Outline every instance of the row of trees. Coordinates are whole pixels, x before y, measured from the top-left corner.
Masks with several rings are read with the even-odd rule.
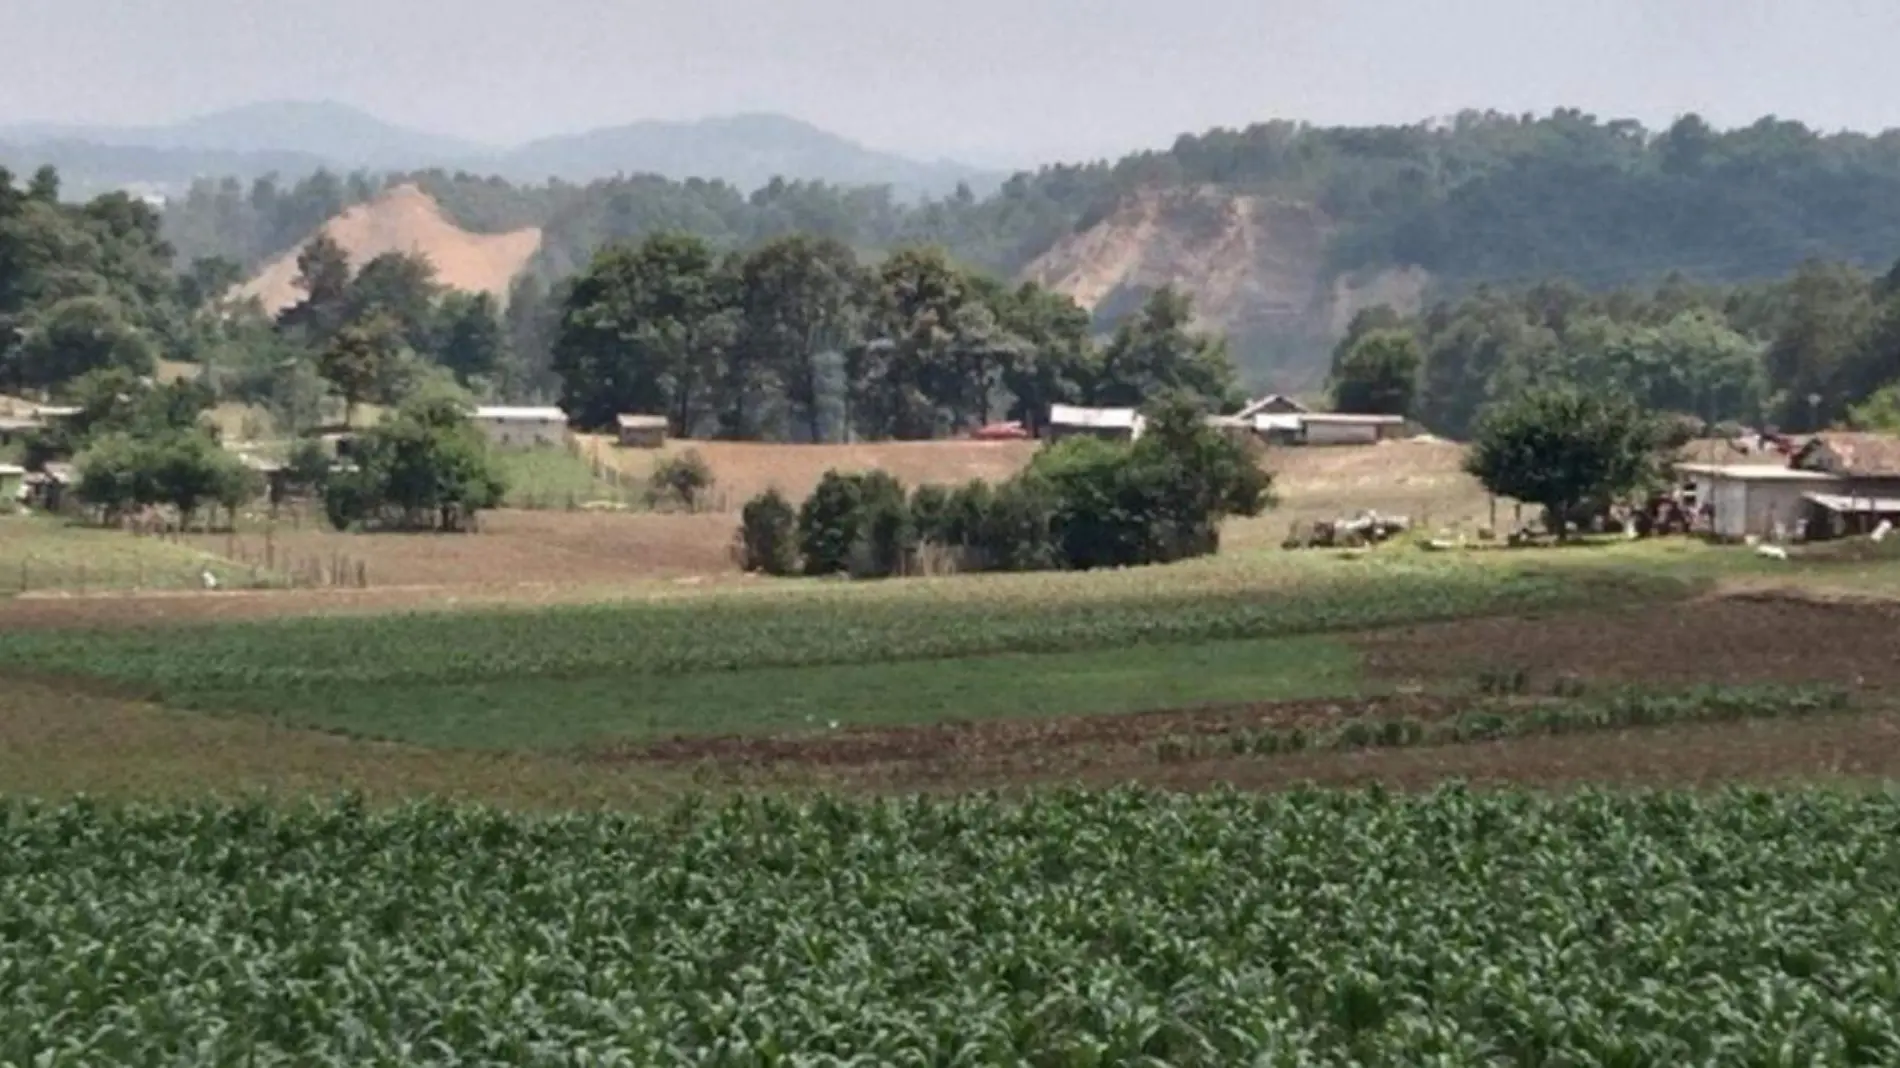
[[[1571,282],[1548,282],[1514,291],[1485,287],[1407,319],[1384,307],[1357,315],[1333,354],[1332,393],[1341,410],[1409,414],[1440,433],[1463,438],[1472,432],[1482,409],[1541,383],[1561,382],[1624,393],[1645,408],[1691,416],[1705,422],[1771,423],[1796,432],[1873,418],[1868,399],[1900,382],[1900,265],[1880,276],[1842,264],[1811,262],[1786,279],[1746,286],[1713,288],[1673,275],[1652,289],[1591,292]]]
[[[771,440],[825,440],[843,437],[926,439],[964,431],[1003,415],[1037,425],[1054,402],[1131,406],[1168,391],[1187,394],[1211,409],[1238,398],[1235,369],[1222,340],[1192,330],[1190,302],[1173,289],[1159,290],[1102,345],[1092,337],[1088,315],[1069,298],[1030,283],[1014,288],[956,264],[938,247],[904,248],[868,269],[840,242],[803,235],[773,240],[746,253],[719,254],[704,240],[679,232],[604,249],[565,292],[553,355],[566,409],[583,424],[603,427],[622,412],[665,414],[676,434]]]
[[[1220,519],[1233,515],[1256,515],[1271,502],[1270,480],[1250,448],[1207,427],[1194,400],[1180,397],[1157,407],[1142,438],[1131,444],[1076,437],[1043,449],[1023,472],[996,486],[977,480],[957,489],[925,485],[910,493],[887,473],[828,473],[797,509],[774,489],[752,500],[744,507],[738,545],[745,568],[766,573],[884,577],[928,566],[948,566],[960,571],[1016,571],[1115,567],[1166,562],[1215,552]]]

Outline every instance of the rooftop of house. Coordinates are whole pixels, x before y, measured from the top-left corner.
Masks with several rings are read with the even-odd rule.
[[[1900,513],[1900,499],[1845,495],[1815,492],[1802,495],[1805,499],[1830,511],[1845,513]]]
[[[1815,436],[1793,456],[1792,463],[1811,470],[1829,470],[1839,474],[1861,477],[1900,477],[1900,435],[1863,432],[1825,432]]]
[[[558,407],[546,406],[480,406],[475,409],[474,418],[481,420],[504,421],[544,421],[565,422],[567,418],[566,413]]]
[[[1246,419],[1264,413],[1292,413],[1305,412],[1309,410],[1306,406],[1286,395],[1276,393],[1267,395],[1250,402],[1235,415],[1239,418]]]
[[[1832,482],[1838,477],[1827,473],[1795,468],[1782,464],[1763,463],[1747,464],[1691,463],[1677,463],[1675,469],[1679,474],[1747,481]]]
[[[1133,429],[1140,422],[1140,416],[1135,408],[1091,408],[1060,404],[1053,404],[1050,410],[1049,422],[1053,425],[1109,429]]]
[[[666,429],[668,425],[666,416],[638,414],[621,414],[616,417],[617,425],[623,429]]]

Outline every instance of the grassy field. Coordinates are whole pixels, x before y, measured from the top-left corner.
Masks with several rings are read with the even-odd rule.
[[[10,994],[0,1005],[0,1062],[27,1064],[193,1063],[878,1064],[1890,1064],[1900,1060],[1900,960],[1889,943],[1900,918],[1900,799],[1841,792],[1527,796],[1449,790],[1412,798],[1381,794],[1171,795],[1123,790],[1028,799],[691,803],[646,816],[527,818],[478,809],[263,808],[0,804],[8,851],[0,875],[0,949]]]
[[[284,577],[270,570],[241,565],[189,545],[82,526],[49,516],[0,516],[0,596],[46,590],[79,593],[134,590],[202,589],[202,572],[209,568],[226,588],[283,585]]]
[[[508,483],[505,507],[525,509],[575,509],[593,502],[605,502],[629,507],[641,505],[645,481],[628,478],[619,480],[597,477],[590,462],[559,447],[496,449],[494,456]]]
[[[1363,692],[1355,649],[1316,637],[1431,621],[1679,600],[1704,589],[1719,575],[1750,571],[1755,557],[1677,546],[1609,546],[1547,553],[1430,554],[1398,546],[1354,560],[1323,554],[1276,554],[1103,574],[996,576],[867,584],[796,582],[580,606],[84,629],[15,628],[0,632],[0,660],[41,679],[60,679],[182,708],[267,715],[281,722],[454,747],[544,747],[682,733],[766,731],[826,723],[870,725],[1109,712]]]

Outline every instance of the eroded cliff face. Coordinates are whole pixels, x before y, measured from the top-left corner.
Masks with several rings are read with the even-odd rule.
[[[1335,228],[1323,213],[1311,205],[1205,187],[1145,191],[1129,198],[1105,219],[1060,241],[1026,268],[1023,276],[1070,295],[1105,323],[1126,315],[1151,291],[1169,283],[1192,295],[1201,326],[1227,334],[1248,379],[1257,386],[1281,389],[1309,389],[1325,377],[1328,349],[1357,309],[1387,302],[1407,312],[1417,310],[1428,278],[1421,269],[1387,270],[1348,277],[1328,271],[1326,253]]]
[[[373,257],[394,252],[424,256],[435,268],[437,281],[449,288],[472,292],[487,292],[504,302],[513,279],[525,268],[541,245],[542,231],[530,228],[504,234],[477,234],[459,228],[432,197],[412,183],[389,189],[373,200],[355,206],[325,223],[321,231],[337,242],[349,256],[353,269],[359,269]],[[267,312],[276,314],[304,297],[297,284],[302,243],[265,266],[239,290],[239,297],[258,297]]]

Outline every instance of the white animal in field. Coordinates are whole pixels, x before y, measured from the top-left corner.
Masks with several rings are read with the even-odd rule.
[[[1871,533],[1871,540],[1877,543],[1882,542],[1894,529],[1891,519],[1882,519]]]
[[[1784,561],[1789,558],[1786,549],[1778,545],[1764,544],[1756,547],[1756,553],[1761,556]]]
[[[217,590],[219,583],[217,577],[208,567],[201,571],[201,583],[204,589],[209,590]]]

